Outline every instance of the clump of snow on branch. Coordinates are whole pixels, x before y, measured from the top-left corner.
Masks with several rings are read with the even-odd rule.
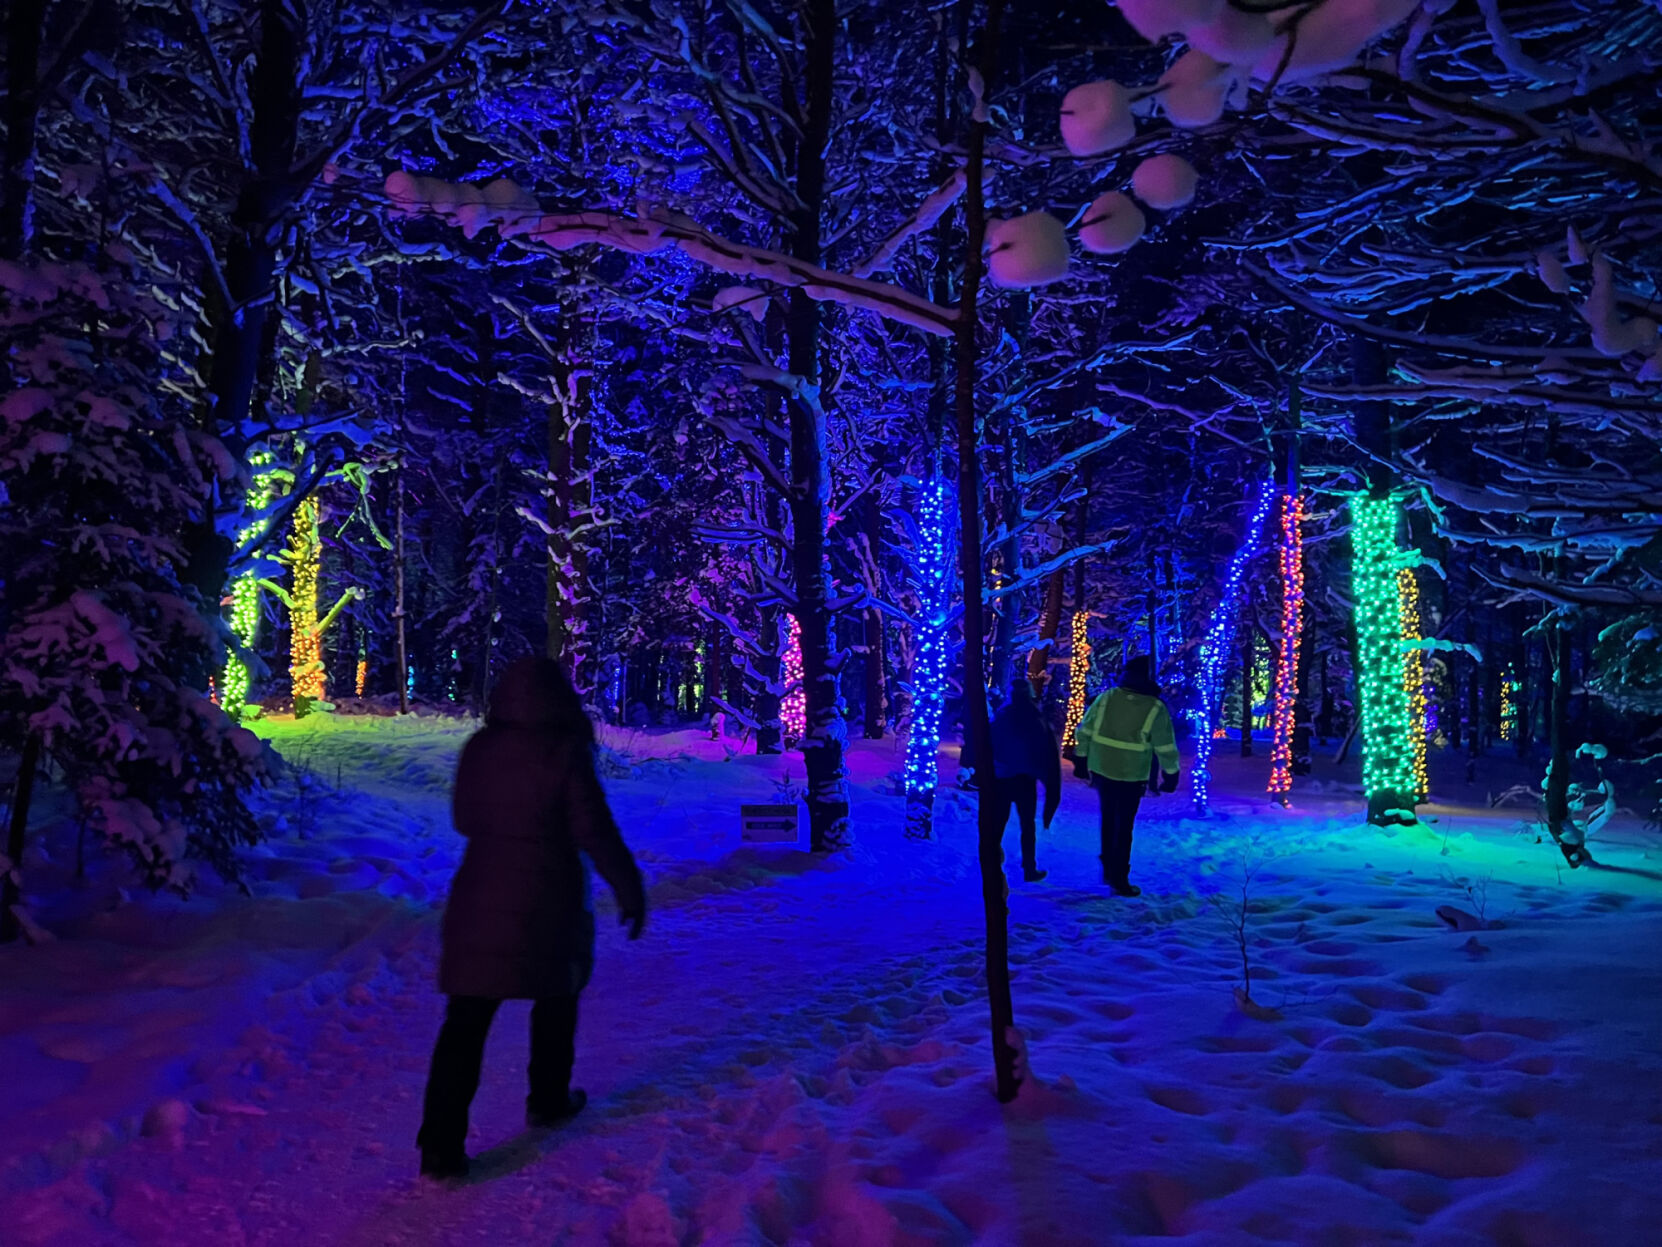
[[[1080,85],[1069,91],[1063,101],[1060,116],[1060,128],[1063,141],[1069,152],[1077,157],[1090,157],[1120,148],[1135,138],[1135,122],[1132,114],[1130,95],[1122,85],[1112,80],[1101,80]]]
[[[1065,230],[1060,220],[1046,212],[1034,212],[1018,217],[989,222],[987,233],[989,248],[989,274],[994,284],[1004,288],[1026,288],[1050,283],[1065,278],[1068,270],[1069,250]]]
[[[1159,209],[1171,209],[1183,206],[1192,200],[1198,183],[1198,175],[1192,165],[1181,156],[1167,153],[1151,157],[1141,162],[1133,174],[1132,187],[1137,197],[1149,206]]]
[[[1199,128],[1214,123],[1221,118],[1231,91],[1239,79],[1236,71],[1200,50],[1192,49],[1180,57],[1159,79],[1163,89],[1158,98],[1162,110],[1173,124],[1182,128]]]
[[[1119,0],[1118,6],[1125,18],[1144,38],[1154,43],[1168,35],[1184,33],[1188,28],[1213,22],[1226,6],[1223,0]]]
[[[1086,250],[1096,254],[1114,254],[1126,251],[1140,240],[1146,227],[1146,216],[1130,197],[1118,191],[1109,191],[1092,202],[1078,228],[1079,240]]]
[[[1212,21],[1190,23],[1184,30],[1191,48],[1227,65],[1250,66],[1262,56],[1274,41],[1276,32],[1270,14],[1263,12],[1250,12],[1225,4]]]
[[[1419,0],[1329,0],[1302,14],[1296,9],[1280,26],[1281,32],[1256,63],[1253,77],[1268,82],[1279,74],[1281,82],[1297,82],[1348,67],[1367,44],[1403,21],[1419,6]],[[1290,41],[1293,47],[1290,56],[1286,52]]]
[[[729,286],[717,290],[712,298],[712,311],[718,314],[735,309],[747,313],[759,323],[764,320],[770,296],[766,291],[744,286]]]
[[[476,198],[459,185],[398,171],[388,176],[384,188],[395,209],[406,214],[431,213],[467,229],[493,223],[504,238],[520,239],[559,252],[594,243],[630,254],[644,255],[674,249],[714,271],[744,280],[769,282],[802,290],[811,299],[874,311],[890,321],[940,336],[952,333],[957,313],[894,285],[831,271],[788,255],[719,236],[692,219],[650,204],[639,205],[634,216],[606,210],[543,214],[527,196],[516,200],[503,188],[496,203],[486,202],[481,192]]]

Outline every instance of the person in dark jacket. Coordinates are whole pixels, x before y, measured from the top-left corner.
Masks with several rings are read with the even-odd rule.
[[[1137,896],[1142,890],[1128,879],[1133,829],[1142,796],[1151,783],[1153,768],[1157,766],[1162,775],[1155,792],[1175,792],[1180,770],[1172,720],[1154,680],[1151,660],[1146,654],[1130,658],[1117,687],[1100,694],[1081,718],[1073,744],[1075,776],[1089,779],[1099,796],[1101,851],[1104,881],[1120,896]]]
[[[1035,702],[1029,680],[1018,676],[1012,683],[1010,698],[992,719],[990,726],[1000,826],[1006,823],[1013,805],[1020,821],[1023,872],[1026,882],[1037,882],[1048,876],[1036,864],[1037,787],[1042,783],[1045,790],[1043,825],[1048,830],[1059,804],[1061,792],[1060,755],[1054,735]]]
[[[453,824],[467,841],[443,918],[439,987],[450,998],[432,1059],[420,1133],[421,1173],[436,1177],[462,1176],[469,1167],[465,1149],[469,1107],[477,1089],[487,1031],[503,999],[532,999],[527,1123],[535,1128],[554,1125],[582,1110],[587,1095],[570,1087],[579,996],[592,974],[595,936],[585,855],[611,888],[631,939],[640,936],[646,902],[640,872],[613,819],[595,769],[593,729],[566,674],[552,659],[528,658],[511,663],[494,687],[485,724],[462,748],[453,795]]]

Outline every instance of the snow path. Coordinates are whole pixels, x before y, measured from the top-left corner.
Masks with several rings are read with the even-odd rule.
[[[445,803],[459,729],[431,722],[272,725],[281,745],[342,794],[273,797],[277,835],[253,863],[254,899],[145,900],[104,913],[37,905],[66,938],[51,946],[0,951],[0,1064],[16,1080],[0,1154],[0,1240],[22,1244],[237,1243],[1404,1243],[1645,1241],[1662,1208],[1652,1171],[1662,1145],[1662,979],[1653,956],[1662,928],[1657,839],[1631,826],[1597,849],[1612,869],[1560,873],[1549,850],[1516,833],[1517,816],[1445,808],[1441,828],[1386,834],[1357,826],[1354,799],[1307,794],[1291,816],[1251,799],[1254,761],[1219,760],[1220,819],[1193,821],[1184,800],[1147,803],[1133,872],[1148,894],[1123,902],[1096,887],[1091,793],[1070,781],[1056,830],[1040,846],[1051,880],[1011,892],[1016,1010],[1038,1081],[1007,1110],[989,1096],[977,883],[968,821],[944,824],[943,844],[917,845],[899,835],[899,799],[879,792],[894,746],[856,746],[861,845],[835,861],[736,847],[736,804],[771,796],[779,760],[734,759],[687,733],[634,740],[634,750],[690,755],[609,783],[622,822],[653,882],[647,936],[630,945],[603,916],[598,977],[584,998],[577,1073],[592,1107],[566,1130],[538,1137],[521,1129],[526,1004],[508,1004],[493,1031],[474,1119],[475,1178],[450,1190],[412,1178],[421,1086],[442,1003],[433,989],[438,901],[458,854]],[[1255,998],[1284,1016],[1259,1022],[1233,1008],[1241,958],[1225,916],[1197,893],[1235,884],[1244,863],[1261,860],[1249,922]],[[1433,914],[1439,904],[1473,905],[1452,879],[1485,880],[1491,931],[1452,933]],[[176,1130],[155,1104],[188,1103]]]

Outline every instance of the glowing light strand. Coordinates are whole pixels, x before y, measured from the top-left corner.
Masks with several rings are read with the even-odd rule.
[[[788,615],[788,638],[782,664],[782,674],[785,690],[780,705],[781,720],[786,741],[800,741],[806,732],[806,706],[800,638],[800,627],[796,618]]]
[[[1409,703],[1409,730],[1415,799],[1419,802],[1429,796],[1429,779],[1427,765],[1427,703],[1425,688],[1423,652],[1412,644],[1420,639],[1419,597],[1417,583],[1413,570],[1405,567],[1398,571],[1399,608],[1401,613],[1404,644],[1402,659],[1403,683]]]
[[[1364,787],[1368,797],[1371,816],[1379,817],[1375,807],[1383,796],[1403,802],[1412,801],[1416,787],[1410,738],[1410,704],[1403,676],[1402,614],[1398,578],[1400,559],[1397,543],[1399,508],[1395,499],[1374,499],[1358,496],[1351,501],[1353,554],[1353,595],[1355,603]]]
[[[322,656],[322,635],[318,612],[318,583],[321,559],[321,543],[319,533],[319,502],[314,494],[302,501],[295,511],[289,546],[291,569],[291,689],[298,713],[304,701],[319,702],[326,700],[325,671]]]
[[[1204,814],[1209,807],[1209,764],[1220,707],[1224,672],[1231,653],[1245,570],[1260,548],[1268,513],[1279,493],[1272,481],[1266,481],[1260,488],[1242,543],[1233,555],[1226,571],[1220,598],[1210,617],[1207,632],[1201,643],[1198,688],[1200,705],[1191,715],[1196,725],[1196,759],[1191,784],[1195,812]]]
[[[1292,785],[1292,757],[1299,655],[1303,624],[1304,578],[1302,543],[1303,502],[1299,493],[1289,491],[1282,495],[1278,557],[1282,596],[1280,621],[1281,636],[1272,710],[1273,735],[1271,773],[1267,791],[1285,804]]]
[[[912,676],[912,709],[902,784],[909,798],[927,797],[937,786],[940,727],[947,682],[949,602],[951,582],[947,520],[950,498],[944,482],[937,479],[924,484],[918,501],[916,567],[919,602],[915,667]],[[910,833],[928,835],[928,815],[913,803],[909,803],[908,816]]]
[[[261,616],[260,590],[256,573],[246,572],[233,581],[230,598],[232,631],[244,650],[251,650],[256,639]],[[220,679],[220,703],[233,718],[240,718],[250,689],[250,673],[245,663],[235,653],[228,658]],[[255,471],[247,504],[251,510],[261,510],[268,504],[276,471]],[[268,467],[275,459],[270,451],[257,451],[249,456],[249,464],[256,469]],[[238,544],[244,545],[260,532],[264,525],[258,523],[247,526],[239,533]]]
[[[1088,638],[1089,613],[1083,609],[1075,610],[1071,623],[1071,644],[1068,677],[1068,696],[1063,737],[1063,748],[1071,754],[1074,746],[1074,735],[1085,710],[1086,684],[1088,676],[1091,650]]]
[[[1509,663],[1500,684],[1500,721],[1499,728],[1501,741],[1512,741],[1517,734],[1517,695],[1520,687],[1515,678],[1514,669]]]

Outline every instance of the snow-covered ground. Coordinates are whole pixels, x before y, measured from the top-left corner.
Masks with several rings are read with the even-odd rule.
[[[447,785],[465,724],[317,718],[265,728],[314,781],[267,798],[271,840],[250,856],[251,898],[209,885],[192,901],[122,896],[103,866],[72,887],[69,861],[31,862],[32,909],[58,942],[0,950],[0,1241],[8,1244],[897,1243],[1649,1244],[1662,1224],[1662,840],[1621,818],[1593,846],[1602,866],[1573,872],[1511,812],[1484,810],[1486,792],[1515,782],[1498,759],[1467,789],[1454,762],[1433,824],[1392,834],[1360,825],[1358,801],[1325,765],[1287,813],[1259,799],[1266,760],[1219,757],[1219,815],[1194,820],[1185,795],[1146,802],[1132,870],[1146,894],[1117,900],[1097,884],[1093,794],[1073,780],[1040,855],[1050,880],[1011,888],[1015,1006],[1035,1076],[1014,1106],[991,1098],[972,811],[953,793],[938,843],[907,842],[889,775],[901,758],[892,741],[854,748],[858,847],[832,860],[738,845],[737,804],[772,797],[783,760],[735,757],[691,732],[609,738],[639,760],[631,777],[608,780],[621,823],[652,881],[648,933],[631,945],[603,918],[598,977],[584,998],[577,1074],[592,1107],[563,1131],[537,1137],[521,1130],[526,1005],[507,1005],[492,1035],[474,1121],[475,1177],[444,1189],[413,1177],[421,1085],[442,1005],[433,985],[439,909],[460,845],[448,826]],[[1249,871],[1247,938],[1255,1000],[1279,1017],[1247,1017],[1231,996],[1242,975],[1231,901]],[[1480,912],[1493,929],[1453,932],[1435,914],[1443,904]]]

